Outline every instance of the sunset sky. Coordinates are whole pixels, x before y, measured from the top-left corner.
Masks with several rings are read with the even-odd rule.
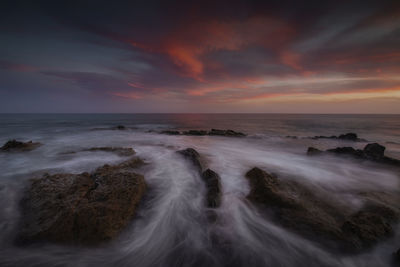
[[[0,9],[0,112],[262,112],[297,113],[400,113],[400,1],[307,1],[273,1],[156,1],[146,0],[124,4],[115,1],[2,1]]]

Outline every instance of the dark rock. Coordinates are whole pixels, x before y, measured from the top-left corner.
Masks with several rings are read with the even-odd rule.
[[[115,129],[120,130],[126,130],[127,128],[126,127],[122,125],[119,125],[115,127]]]
[[[38,142],[34,142],[30,141],[28,142],[24,142],[16,141],[15,139],[7,142],[0,148],[0,151],[8,151],[6,152],[15,151],[20,151],[18,152],[26,151],[30,151],[42,145],[42,144]]]
[[[244,133],[238,132],[231,130],[229,130],[211,129],[212,130],[208,132],[208,135],[228,136],[229,137],[242,137],[247,136]]]
[[[366,206],[353,215],[348,216],[349,211],[344,207],[339,207],[325,201],[322,196],[316,195],[312,190],[305,186],[294,181],[282,181],[270,174],[258,168],[254,168],[246,173],[246,177],[249,181],[251,190],[247,197],[252,203],[256,204],[261,208],[272,213],[273,219],[285,227],[298,234],[315,241],[332,250],[346,252],[360,252],[371,247],[381,240],[392,234],[391,223],[397,222],[397,214],[391,209],[382,205]]]
[[[338,136],[333,135],[331,136],[315,136],[310,138],[313,139],[336,139],[348,141],[361,142],[366,142],[366,140],[364,139],[358,138],[357,134],[355,133],[347,133],[345,134],[341,134]]]
[[[92,147],[94,148],[85,149],[81,151],[89,151],[93,152],[98,151],[109,152],[114,153],[120,156],[132,156],[136,153],[135,152],[132,148],[116,147]]]
[[[63,174],[45,175],[41,178],[32,180],[31,185],[21,203],[22,210],[21,231],[17,241],[21,244],[43,241],[72,244],[95,245],[109,240],[116,236],[129,222],[134,215],[136,208],[146,189],[146,184],[142,175],[134,173],[132,169],[140,166],[144,162],[136,158],[117,165],[105,165],[99,168],[91,174],[87,173],[75,174]]]
[[[372,143],[366,145],[363,150],[366,156],[374,160],[381,160],[384,156],[385,147],[377,143]]]
[[[221,200],[221,187],[220,178],[218,174],[210,169],[203,171],[205,165],[202,161],[200,155],[197,151],[192,148],[186,148],[188,149],[177,151],[177,152],[182,155],[187,159],[193,164],[205,183],[207,192],[206,195],[206,206],[210,208],[216,208],[220,206]]]
[[[188,149],[176,151],[180,154],[182,155],[192,163],[195,167],[197,171],[201,174],[203,169],[203,164],[200,158],[200,155],[195,149],[191,148],[186,148]]]
[[[400,249],[397,250],[397,251],[393,253],[392,262],[393,262],[393,266],[400,266]]]
[[[220,179],[219,175],[215,172],[209,169],[208,169],[202,173],[202,178],[204,181],[206,185],[207,191],[207,195],[206,199],[207,207],[211,208],[215,208],[220,206],[221,202],[221,190]]]
[[[372,143],[366,145],[363,150],[357,149],[350,147],[338,147],[333,149],[329,149],[325,151],[321,151],[313,147],[309,147],[307,151],[307,155],[313,155],[324,154],[325,152],[334,154],[339,155],[349,156],[361,160],[369,160],[380,163],[397,166],[400,166],[400,160],[384,156],[385,147],[377,143]]]
[[[191,130],[183,132],[184,135],[188,135],[201,136],[207,135],[207,131],[203,130]]]
[[[162,134],[173,135],[180,135],[180,132],[178,131],[170,130],[167,130],[159,132]]]
[[[353,133],[345,133],[347,134],[343,134],[339,135],[338,139],[351,141],[355,141],[359,140],[357,134]]]
[[[315,155],[319,155],[324,152],[318,149],[313,147],[309,147],[307,151],[307,155],[311,156]]]
[[[284,137],[292,139],[298,139],[298,137],[296,136],[291,136],[289,135]]]

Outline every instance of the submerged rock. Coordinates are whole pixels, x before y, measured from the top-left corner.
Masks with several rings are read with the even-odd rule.
[[[41,178],[32,180],[31,185],[21,203],[22,210],[21,231],[17,241],[23,244],[38,241],[45,241],[72,244],[95,245],[109,240],[116,236],[129,222],[135,214],[136,207],[146,191],[146,184],[143,176],[132,171],[144,162],[136,158],[117,165],[105,165],[97,169],[93,173],[45,175]]]
[[[206,206],[210,208],[216,208],[220,206],[221,202],[221,187],[220,178],[218,174],[210,169],[203,171],[205,164],[202,160],[200,155],[195,149],[191,148],[186,148],[188,149],[176,151],[182,155],[192,163],[196,170],[202,178],[205,183],[207,192],[206,195]]]
[[[273,219],[285,227],[301,235],[311,239],[319,243],[332,250],[346,252],[358,252],[372,247],[379,241],[394,233],[391,224],[397,221],[398,215],[391,208],[381,205],[367,205],[355,214],[350,215],[348,210],[333,205],[324,200],[307,187],[293,181],[281,181],[276,177],[258,168],[254,168],[246,173],[246,177],[249,181],[251,190],[247,197],[252,202],[258,205],[263,209],[273,213]]]
[[[358,138],[357,134],[355,133],[347,133],[345,134],[341,134],[338,136],[333,135],[331,136],[315,136],[310,138],[313,139],[336,139],[349,141],[360,142],[366,142],[366,140],[364,139]]]
[[[221,202],[221,191],[220,178],[218,174],[210,169],[208,169],[202,173],[202,178],[204,181],[206,185],[207,191],[207,198],[206,196],[207,202],[207,207],[211,208],[215,208],[220,206]]]
[[[83,151],[89,151],[93,152],[98,151],[109,152],[114,153],[120,156],[132,156],[136,153],[132,148],[116,147],[94,147],[90,148],[82,150]]]
[[[180,131],[169,130],[165,130],[159,133],[162,133],[160,134],[175,135],[180,135]]]
[[[42,145],[42,144],[38,142],[31,142],[33,141],[24,142],[18,141],[14,139],[12,140],[10,140],[3,145],[0,149],[0,151],[5,151],[9,152],[16,151],[14,152],[30,151]]]
[[[363,150],[359,149],[355,149],[352,147],[338,147],[333,149],[329,149],[325,151],[322,151],[318,149],[313,147],[309,147],[307,151],[307,155],[318,155],[328,153],[339,155],[349,156],[358,159],[375,161],[375,162],[387,164],[400,166],[400,160],[384,156],[385,147],[377,143],[370,143],[365,146]]]
[[[242,137],[247,136],[244,133],[238,132],[228,129],[229,130],[212,129],[208,133],[208,135],[228,136],[231,137]]]
[[[183,132],[184,135],[188,135],[201,136],[207,135],[207,131],[203,130],[191,130]]]

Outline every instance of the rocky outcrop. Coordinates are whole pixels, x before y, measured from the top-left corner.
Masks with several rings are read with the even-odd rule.
[[[364,149],[355,149],[352,147],[338,147],[333,149],[329,149],[325,151],[322,151],[318,149],[313,147],[309,147],[307,151],[307,155],[312,156],[330,153],[331,154],[347,156],[357,159],[374,161],[380,163],[388,164],[393,165],[400,166],[400,160],[388,157],[384,155],[385,147],[377,143],[370,143],[365,146]]]
[[[348,141],[363,142],[367,142],[365,141],[367,140],[358,138],[357,134],[355,133],[348,133],[344,134],[340,134],[339,136],[332,135],[334,136],[316,136],[310,138],[312,139],[335,139]]]
[[[208,132],[208,135],[228,136],[229,137],[242,137],[247,136],[244,133],[238,132],[231,130],[227,130],[211,129],[212,130]]]
[[[113,127],[95,128],[91,129],[93,131],[110,130],[127,130],[128,128],[126,126],[122,125],[118,125]]]
[[[188,149],[176,151],[190,161],[203,180],[206,186],[207,193],[206,194],[206,206],[210,208],[216,208],[220,206],[221,200],[221,187],[220,178],[218,174],[210,169],[205,170],[205,164],[201,158],[200,154],[196,150],[192,148],[186,148]]]
[[[109,152],[114,153],[120,156],[132,156],[136,153],[135,152],[132,148],[116,147],[94,147],[90,148],[81,150],[82,151],[96,152],[97,151]]]
[[[229,130],[211,129],[210,131],[202,130],[191,130],[180,132],[181,131],[169,130],[162,131],[159,133],[163,134],[172,135],[179,135],[198,136],[204,136],[208,135],[213,136],[237,137],[244,137],[247,135],[246,134],[228,129]]]
[[[95,245],[109,240],[116,236],[129,222],[135,214],[136,207],[146,191],[146,184],[142,175],[132,172],[144,163],[140,159],[135,158],[116,165],[105,165],[97,169],[93,173],[44,175],[40,178],[32,180],[30,186],[21,202],[22,215],[21,222],[21,231],[17,241],[21,244],[40,241],[86,245]]]
[[[392,260],[393,266],[400,266],[400,248],[395,252],[393,254]]]
[[[246,173],[246,177],[249,181],[251,190],[247,197],[251,202],[272,214],[275,221],[294,232],[315,241],[332,250],[346,252],[359,252],[372,247],[379,241],[393,234],[392,224],[398,220],[398,214],[392,209],[381,204],[374,203],[365,205],[362,209],[352,215],[346,208],[336,206],[326,201],[321,197],[317,196],[314,192],[305,186],[293,181],[283,181],[272,175],[258,168],[254,168]]]
[[[0,148],[0,151],[7,152],[19,152],[30,151],[42,145],[41,143],[37,142],[27,141],[29,142],[24,142],[18,141],[14,139],[7,142]]]

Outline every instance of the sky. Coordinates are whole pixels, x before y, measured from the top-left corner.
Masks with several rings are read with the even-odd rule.
[[[162,113],[188,112],[203,113],[389,113],[400,114],[400,1],[214,1],[60,1],[1,1],[0,14],[0,113],[63,112],[86,113],[107,112]]]

